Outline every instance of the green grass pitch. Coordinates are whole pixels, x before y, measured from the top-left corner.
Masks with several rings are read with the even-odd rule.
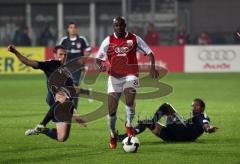
[[[87,163],[107,164],[120,163],[160,163],[164,164],[169,163],[216,163],[231,164],[240,163],[240,91],[239,87],[240,83],[240,73],[214,73],[204,74],[200,73],[196,74],[192,73],[168,73],[161,81],[170,85],[173,87],[173,92],[167,96],[151,100],[137,100],[136,111],[142,113],[141,117],[149,117],[162,102],[170,102],[186,119],[189,115],[190,111],[190,105],[193,98],[198,97],[203,98],[206,102],[207,107],[206,110],[213,124],[219,127],[219,131],[213,135],[206,134],[202,135],[199,139],[194,142],[180,143],[166,143],[151,134],[149,130],[138,136],[141,143],[138,153],[132,154],[128,154],[123,152],[121,144],[118,144],[117,150],[108,150],[108,144],[109,135],[107,130],[106,117],[99,119],[88,124],[86,128],[73,124],[69,139],[64,143],[59,143],[50,139],[44,135],[34,136],[24,136],[24,132],[28,128],[34,127],[42,119],[48,108],[45,102],[46,90],[46,83],[44,75],[0,75],[0,163]],[[102,103],[95,101],[90,105],[87,100],[82,98],[79,103],[79,112],[82,114],[93,111]],[[117,126],[120,132],[124,132],[124,107],[122,103],[119,106]],[[106,93],[106,76],[102,75],[93,88],[96,91]],[[48,125],[53,128],[53,122]],[[86,84],[82,86],[88,87]]]

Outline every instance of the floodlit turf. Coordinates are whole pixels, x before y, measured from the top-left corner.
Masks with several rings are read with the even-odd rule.
[[[149,130],[138,136],[141,144],[138,154],[128,154],[123,152],[120,143],[116,150],[108,150],[108,140],[109,136],[106,123],[106,117],[99,119],[88,124],[86,128],[75,125],[72,126],[70,137],[65,143],[59,143],[50,139],[44,135],[25,137],[24,133],[27,128],[34,127],[41,120],[48,109],[45,102],[46,90],[46,82],[43,75],[0,75],[0,163],[31,163],[35,162],[44,163],[102,163],[106,164],[119,163],[123,164],[128,163],[195,163],[225,163],[229,164],[236,163],[240,163],[240,126],[239,122],[240,110],[240,74],[235,73],[229,74],[225,73],[205,74],[170,74],[159,80],[173,86],[173,92],[167,96],[151,100],[137,100],[137,104],[136,109],[140,118],[149,117],[160,104],[167,101],[171,103],[185,118],[189,116],[191,100],[196,97],[201,97],[206,101],[207,107],[207,112],[213,124],[219,127],[219,131],[215,134],[203,134],[196,142],[180,143],[166,143],[151,134]],[[93,111],[102,104],[96,100],[90,105],[86,99],[81,99],[79,105],[79,113],[85,114]],[[106,76],[101,76],[94,86],[92,90],[105,93],[106,89]],[[124,121],[124,106],[120,103],[118,115],[119,117],[117,126],[120,132],[124,131],[123,127]],[[53,127],[53,122],[48,126]]]

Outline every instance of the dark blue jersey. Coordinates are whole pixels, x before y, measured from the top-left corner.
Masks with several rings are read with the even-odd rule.
[[[193,117],[189,118],[186,122],[187,124],[185,125],[189,126],[193,126],[194,124],[194,126],[201,135],[204,131],[203,126],[204,124],[208,124],[210,123],[210,119],[209,118],[206,114],[202,113],[198,113],[200,114],[194,114]]]
[[[39,61],[38,63],[39,67],[33,69],[39,69],[43,71],[47,79],[49,80],[50,77],[54,75],[55,75],[54,77],[58,83],[56,85],[58,84],[58,86],[73,86],[73,81],[70,72],[68,75],[64,74],[60,74],[64,71],[62,71],[63,65],[61,61],[55,60],[51,60],[47,61]]]
[[[205,124],[209,124],[209,120],[210,121],[208,117],[202,113],[198,113],[200,114],[196,114],[192,117],[187,120],[186,119],[186,124],[183,124],[178,122],[170,124],[169,124],[165,127],[162,128],[158,135],[161,138],[166,141],[192,141],[196,139],[203,134],[204,131],[203,126]]]
[[[61,61],[55,60],[52,60],[48,61],[39,61],[38,63],[39,67],[33,69],[38,69],[42,70],[47,78],[48,79],[52,73],[58,69],[58,68],[62,66],[62,65]]]
[[[53,94],[51,92],[51,86],[53,85],[57,87],[66,86],[73,86],[73,82],[72,77],[70,72],[66,73],[61,61],[55,60],[52,60],[48,61],[39,61],[38,64],[40,66],[33,68],[35,69],[39,69],[43,71],[47,79],[47,84],[48,92],[46,100],[50,107],[55,102]]]
[[[63,45],[67,50],[67,61],[68,61],[84,56],[84,51],[91,51],[91,47],[90,47],[88,42],[86,38],[82,36],[78,36],[78,34],[75,38],[71,38],[67,36],[61,38],[58,44],[59,45]]]

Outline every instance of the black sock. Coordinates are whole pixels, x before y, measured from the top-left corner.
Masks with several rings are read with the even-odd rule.
[[[119,134],[117,139],[119,143],[120,142],[121,142],[128,136],[126,132],[125,134]]]
[[[134,127],[135,135],[142,133],[146,128],[146,126],[140,123],[139,123]],[[126,132],[125,134],[122,134],[118,135],[118,141],[121,142],[125,139],[123,138],[126,138],[128,136]]]
[[[146,126],[140,123],[139,123],[134,127],[135,133],[135,134],[139,134],[143,132],[146,128]]]
[[[152,119],[152,122],[156,123],[156,121],[157,123],[162,116],[163,116],[163,112],[161,110],[157,110]]]
[[[44,118],[40,124],[45,126],[52,120],[54,116],[54,111],[57,104],[58,106],[59,102],[55,102],[50,108],[47,114],[46,114]]]
[[[162,104],[164,105],[161,105],[154,115],[152,119],[153,124],[154,123],[158,122],[161,117],[166,114],[168,109],[167,104]]]
[[[42,133],[53,139],[57,140],[57,132],[56,128],[51,129],[47,128],[46,127]]]

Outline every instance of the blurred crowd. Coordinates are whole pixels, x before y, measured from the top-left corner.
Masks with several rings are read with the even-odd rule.
[[[53,34],[53,33],[51,30],[49,25],[48,24],[44,26],[40,32],[36,37],[36,41],[35,45],[40,46],[51,47],[55,45],[57,40],[57,36]],[[29,28],[26,26],[20,26],[15,32],[13,36],[12,43],[17,46],[32,46],[33,44],[33,42],[30,36]]]
[[[188,33],[185,28],[181,27],[177,32],[175,40],[174,40],[171,42],[175,45],[185,45],[189,44],[194,45],[213,45],[236,44],[240,44],[240,27],[236,29],[236,31],[232,33],[232,37],[230,41],[226,39],[224,35],[222,33],[218,32],[210,34],[206,31],[202,31],[200,34],[196,35],[195,36]],[[154,46],[157,45],[161,45],[161,31],[157,30],[154,24],[149,24],[147,30],[146,34],[144,36],[140,35],[143,33],[141,29],[137,26],[134,26],[132,30],[135,33],[143,37],[146,42],[150,45]]]
[[[192,35],[186,31],[185,27],[181,27],[176,33],[177,34],[173,35],[177,37],[173,38],[172,37],[172,42],[168,45],[185,45],[189,44],[194,45],[213,45],[218,44],[216,45],[233,44],[240,44],[240,27],[236,29],[236,31],[232,33],[232,39],[231,41],[227,40],[226,39],[222,33],[218,33],[210,34],[206,31],[203,31],[197,35]],[[29,28],[25,26],[22,26],[18,28],[15,32],[13,38],[9,41],[12,43],[18,46],[33,46],[31,45],[42,46],[50,47],[54,46],[58,38],[57,37],[50,29],[49,25],[47,23],[42,29],[36,37],[36,40],[33,45],[33,43],[31,38],[29,34]],[[147,27],[148,28],[140,28],[140,27],[136,25],[131,28],[129,28],[129,31],[138,35],[144,39],[147,43],[147,44],[152,46],[163,45],[163,41],[161,38],[161,30],[157,29],[154,24],[150,23]]]

